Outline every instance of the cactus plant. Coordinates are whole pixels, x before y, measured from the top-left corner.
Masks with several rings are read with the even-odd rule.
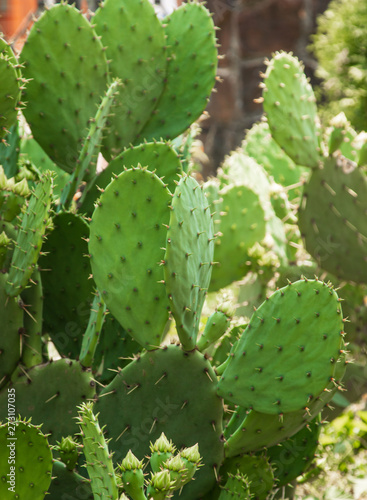
[[[15,167],[0,172],[2,191],[0,201],[0,309],[6,323],[0,334],[0,418],[6,419],[8,390],[17,394],[17,411],[47,432],[55,457],[53,478],[49,491],[56,500],[82,490],[84,497],[147,499],[251,498],[252,494],[264,499],[277,485],[264,451],[298,433],[315,418],[341,386],[346,363],[343,314],[338,296],[330,283],[306,277],[268,294],[268,282],[283,279],[292,256],[291,243],[302,247],[295,214],[297,190],[290,202],[286,191],[305,174],[325,175],[327,153],[319,135],[312,93],[295,58],[279,53],[268,67],[265,106],[272,135],[271,157],[278,157],[280,147],[285,150],[279,162],[287,170],[268,177],[264,153],[256,157],[249,143],[226,160],[218,179],[204,186],[193,175],[167,140],[184,131],[202,112],[215,79],[216,58],[215,31],[206,7],[190,0],[162,24],[154,15],[148,0],[141,0],[138,5],[130,0],[104,1],[95,16],[95,26],[75,8],[63,2],[44,13],[34,24],[20,58],[21,67],[12,63],[22,84],[26,77],[25,114],[34,138],[21,138],[21,153]],[[252,317],[232,320],[234,304],[223,308],[216,303],[203,327],[203,308],[210,290],[217,290],[243,277],[249,269],[258,279],[261,297]],[[292,82],[295,86],[291,124],[298,133],[288,147],[274,144],[289,135],[275,126],[289,98],[287,93]],[[138,102],[131,102],[131,89],[147,70],[157,76],[155,89],[143,80]],[[110,163],[102,173],[96,168],[96,156],[101,150]],[[135,27],[130,16],[142,13],[142,24]],[[116,48],[116,32],[124,34]],[[278,79],[286,78],[287,85],[278,85]],[[44,172],[44,154],[50,171]],[[53,192],[53,183],[59,183],[57,194]],[[84,456],[78,456],[82,439]],[[297,463],[295,473],[303,472]]]

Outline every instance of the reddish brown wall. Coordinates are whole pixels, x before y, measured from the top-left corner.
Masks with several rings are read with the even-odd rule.
[[[223,81],[217,84],[217,93],[213,94],[208,109],[211,118],[202,124],[203,132],[202,137],[205,141],[205,150],[210,159],[210,165],[205,166],[205,175],[212,173],[227,153],[239,145],[244,136],[244,131],[260,118],[262,113],[262,105],[253,101],[261,95],[258,85],[261,80],[259,73],[265,70],[264,58],[270,58],[272,53],[278,50],[291,51],[304,62],[307,74],[312,78],[316,63],[307,50],[310,39],[310,34],[314,32],[316,24],[316,17],[326,9],[329,0],[208,0],[207,5],[212,12],[215,24],[222,29],[218,33],[218,40],[221,45],[219,52],[226,57],[220,61],[219,74]]]

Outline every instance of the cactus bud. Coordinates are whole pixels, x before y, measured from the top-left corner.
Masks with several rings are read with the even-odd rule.
[[[187,481],[189,471],[188,470],[183,460],[179,454],[164,462],[163,467],[169,471],[171,480],[173,483],[173,489],[176,490],[181,488]]]
[[[27,182],[25,178],[22,179],[22,180],[14,184],[13,189],[12,188],[13,193],[24,198],[30,195],[30,190]]]
[[[170,498],[170,491],[172,491],[173,483],[171,480],[170,474],[168,470],[160,470],[162,471],[152,474],[148,484],[146,492],[148,499],[153,498],[156,500],[165,500],[166,498]]]
[[[75,467],[78,460],[79,453],[78,452],[79,445],[75,442],[71,436],[65,437],[67,438],[62,438],[60,443],[58,443],[59,447],[59,453],[61,461],[65,464],[68,470],[72,471]]]
[[[197,469],[200,465],[201,460],[201,456],[200,456],[198,444],[195,444],[193,447],[183,449],[180,453],[181,458],[183,461],[188,471],[187,478],[185,484],[190,481],[193,477]]]
[[[123,485],[124,490],[133,498],[138,500],[145,499],[143,490],[144,486],[144,475],[143,471],[144,463],[143,461],[139,461],[133,453],[129,449],[129,451],[119,467],[121,472],[121,478]]]
[[[176,449],[172,441],[168,440],[163,432],[160,437],[156,440],[154,444],[150,443],[150,449],[152,453],[150,460],[151,467],[154,472],[160,472],[162,463],[166,461],[172,457]]]

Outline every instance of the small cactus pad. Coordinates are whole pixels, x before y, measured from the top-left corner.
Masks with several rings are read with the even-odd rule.
[[[275,478],[277,482],[277,487],[281,487],[291,482],[306,471],[315,458],[315,453],[318,446],[318,440],[321,429],[320,419],[316,418],[292,437],[275,446],[268,448],[266,454],[273,468]]]
[[[90,305],[93,299],[93,281],[88,279],[91,273],[90,261],[86,256],[88,252],[87,239],[89,235],[89,226],[81,217],[71,213],[59,213],[53,218],[53,228],[43,246],[43,254],[38,261],[41,270],[44,299],[44,322],[43,331],[49,335],[61,355],[75,359],[79,355],[83,334],[87,326],[90,312]]]
[[[320,159],[319,150],[319,143],[317,125],[317,115],[316,100],[312,88],[305,75],[301,64],[298,59],[291,55],[283,52],[277,52],[269,63],[265,74],[263,94],[264,101],[263,106],[266,113],[272,136],[296,164],[311,167],[316,167]]]
[[[94,410],[99,413],[100,425],[106,425],[106,435],[110,438],[109,447],[114,453],[114,461],[120,461],[130,449],[138,457],[142,457],[150,452],[150,445],[164,433],[168,439],[173,441],[179,450],[183,447],[189,447],[198,443],[203,465],[195,474],[195,480],[186,485],[179,498],[185,500],[199,498],[212,488],[215,482],[214,468],[218,469],[223,457],[223,444],[221,439],[222,427],[222,403],[215,393],[216,377],[209,362],[198,351],[184,352],[179,346],[172,345],[152,351],[148,351],[124,368],[107,387],[102,390]]]
[[[9,298],[5,293],[4,288],[8,275],[0,273],[0,316],[1,320],[0,339],[0,387],[6,378],[9,378],[16,366],[20,358],[21,351],[20,336],[23,326],[23,310],[20,306],[17,298]]]
[[[247,328],[233,348],[226,368],[218,383],[218,395],[247,409],[251,409],[268,414],[279,414],[307,408],[311,401],[322,392],[335,377],[336,366],[344,345],[343,319],[340,302],[336,293],[331,286],[317,280],[305,280],[298,281],[278,290],[265,301],[254,313]]]
[[[14,64],[14,55],[9,55],[8,51],[2,51],[0,54],[0,139],[2,139],[8,134],[9,129],[17,122],[18,106],[21,95],[21,79]],[[3,39],[0,39],[1,43],[0,48],[2,48]]]
[[[50,435],[49,440],[51,444],[57,442],[64,436],[72,435],[76,430],[76,425],[73,417],[77,416],[76,406],[89,399],[93,398],[95,393],[95,384],[89,371],[84,371],[78,362],[66,359],[61,359],[42,365],[35,366],[9,386],[10,390],[15,389],[17,410],[23,417],[30,418],[36,424],[43,424],[43,430]],[[0,393],[0,419],[6,418],[5,412],[7,408],[6,399],[8,395],[6,390]],[[64,416],[60,420],[60,415]]]
[[[65,464],[59,461],[55,461],[53,465],[52,474],[53,478],[50,487],[48,491],[50,500],[67,500],[65,499],[74,500],[93,500],[94,496],[90,485],[90,481],[81,476],[76,472],[68,470]]]
[[[145,169],[135,168],[123,172],[111,182],[102,195],[93,214],[91,223],[89,248],[94,279],[109,310],[132,337],[144,347],[158,346],[167,320],[169,304],[163,284],[158,282],[163,280],[163,270],[158,264],[163,258],[163,251],[166,241],[166,229],[163,225],[169,222],[171,195],[161,180],[154,174]]]
[[[109,69],[112,77],[118,77],[123,82],[123,86],[120,90],[113,116],[109,119],[110,133],[106,135],[104,153],[108,157],[115,156],[121,152],[123,147],[134,142],[140,131],[152,113],[163,89],[166,70],[166,44],[164,31],[151,3],[147,0],[105,0],[96,12],[93,21],[97,34],[101,36],[102,42],[106,47],[106,57],[110,60]]]
[[[255,455],[242,455],[242,456],[226,459],[221,468],[220,473],[223,478],[239,473],[248,478],[250,493],[254,495],[254,499],[261,500],[266,500],[274,485],[274,474],[271,466],[267,458],[262,455],[257,456]],[[245,497],[240,496],[241,500]]]
[[[94,495],[103,498],[114,500],[118,497],[118,492],[114,470],[111,456],[109,452],[108,447],[97,419],[93,412],[92,403],[88,403],[81,405],[78,409],[79,415],[78,422],[81,429],[81,434],[83,442],[83,450],[86,460],[86,464],[89,476],[91,480],[91,484]]]
[[[273,138],[270,131],[268,123],[263,122],[255,124],[247,133],[245,140],[242,144],[243,150],[251,157],[255,159],[258,164],[262,165],[267,172],[272,176],[275,182],[285,187],[291,186],[299,183],[301,179],[305,174],[306,169],[295,164],[293,160],[287,155]],[[300,194],[300,187],[299,186],[287,191],[289,199],[292,199]]]
[[[106,89],[107,83],[107,63],[102,43],[85,17],[74,7],[63,2],[45,11],[33,26],[20,56],[20,60],[24,67],[23,74],[29,80],[24,97],[28,104],[24,112],[36,140],[55,163],[69,173],[73,170],[80,150],[82,141],[87,133],[89,120],[95,116],[96,109]]]
[[[32,274],[40,253],[42,242],[48,223],[50,205],[51,201],[52,187],[52,176],[49,172],[44,174],[30,198],[25,212],[22,217],[22,221],[15,247],[9,272],[9,276],[6,286],[6,293],[11,297],[17,296],[27,286],[28,281]]]
[[[46,436],[41,432],[40,427],[33,425],[28,421],[15,420],[14,418],[4,425],[0,425],[0,498],[5,500],[22,499],[43,500],[49,487],[51,482],[52,462],[52,453]]]
[[[125,168],[137,167],[139,164],[153,172],[165,182],[169,190],[173,193],[176,187],[175,181],[179,180],[177,175],[182,173],[181,164],[179,157],[172,147],[167,143],[159,142],[154,143],[148,143],[124,150],[120,155],[110,162],[107,168],[102,171],[98,176],[88,192],[84,201],[81,206],[80,211],[90,214],[93,212],[95,202],[100,195],[100,191],[104,190],[110,182],[112,177],[118,175],[123,172]]]
[[[209,12],[203,5],[195,2],[190,2],[177,9],[168,17],[164,19],[167,49],[168,63],[164,90],[151,117],[139,135],[139,143],[144,138],[149,141],[153,139],[168,139],[176,137],[187,129],[189,125],[195,121],[204,110],[215,82],[215,78],[217,66],[217,54],[214,25]]]
[[[243,500],[250,500],[254,497],[250,492],[250,485],[247,476],[238,472],[235,474],[227,473],[227,480],[225,484],[221,486],[221,492],[219,496],[218,500],[236,500],[234,499]]]
[[[325,160],[323,167],[313,170],[311,178],[304,188],[303,198],[299,211],[299,227],[305,242],[306,249],[316,260],[321,268],[336,275],[339,279],[361,283],[367,283],[367,225],[365,216],[367,209],[367,181],[365,173],[352,162],[341,156],[335,158],[329,158]]]
[[[226,286],[233,282],[241,279],[246,273],[248,268],[247,264],[248,258],[247,250],[265,237],[266,229],[265,213],[258,194],[249,187],[242,185],[230,185],[223,188],[219,193],[221,201],[220,205],[220,215],[216,213],[215,231],[220,233],[214,243],[214,259],[218,264],[213,267],[212,278],[209,290],[214,291]],[[212,205],[212,209],[217,210],[218,205]]]
[[[209,206],[202,189],[194,178],[185,175],[180,179],[174,194],[167,238],[166,252],[164,258],[164,270],[167,292],[170,299],[172,313],[175,319],[177,331],[184,348],[190,350],[195,347],[199,326],[201,312],[210,281],[214,252],[214,229]]]

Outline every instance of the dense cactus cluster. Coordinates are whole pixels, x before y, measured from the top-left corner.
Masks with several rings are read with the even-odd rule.
[[[12,103],[18,103],[22,91],[25,103],[9,107],[4,101],[4,127],[10,130],[0,172],[0,442],[5,441],[11,420],[7,417],[9,391],[14,392],[19,453],[15,459],[15,491],[7,489],[7,452],[5,445],[0,448],[0,497],[42,499],[48,490],[53,500],[90,498],[148,500],[175,499],[265,499],[301,474],[311,464],[320,430],[320,413],[338,392],[347,365],[341,301],[329,278],[364,282],[365,234],[363,220],[365,198],[362,168],[342,156],[345,135],[336,126],[324,137],[317,119],[315,99],[298,60],[290,54],[276,53],[264,76],[264,122],[253,126],[241,148],[226,159],[216,179],[198,183],[180,149],[169,141],[185,131],[203,111],[215,80],[217,62],[215,31],[209,12],[198,2],[187,2],[162,23],[156,17],[148,0],[105,0],[91,23],[69,4],[61,3],[48,10],[35,22],[18,62],[5,42],[1,59],[9,67],[10,83],[0,81],[0,91],[9,92],[8,86],[15,86]],[[211,293],[242,279],[237,301]],[[15,122],[19,105],[32,131],[30,138]],[[100,173],[95,160],[101,151],[110,164]],[[315,278],[317,271],[330,273],[326,280]],[[329,251],[321,254],[322,241],[330,242]],[[206,303],[215,303],[210,313],[203,314]],[[364,147],[354,154],[361,164]]]

